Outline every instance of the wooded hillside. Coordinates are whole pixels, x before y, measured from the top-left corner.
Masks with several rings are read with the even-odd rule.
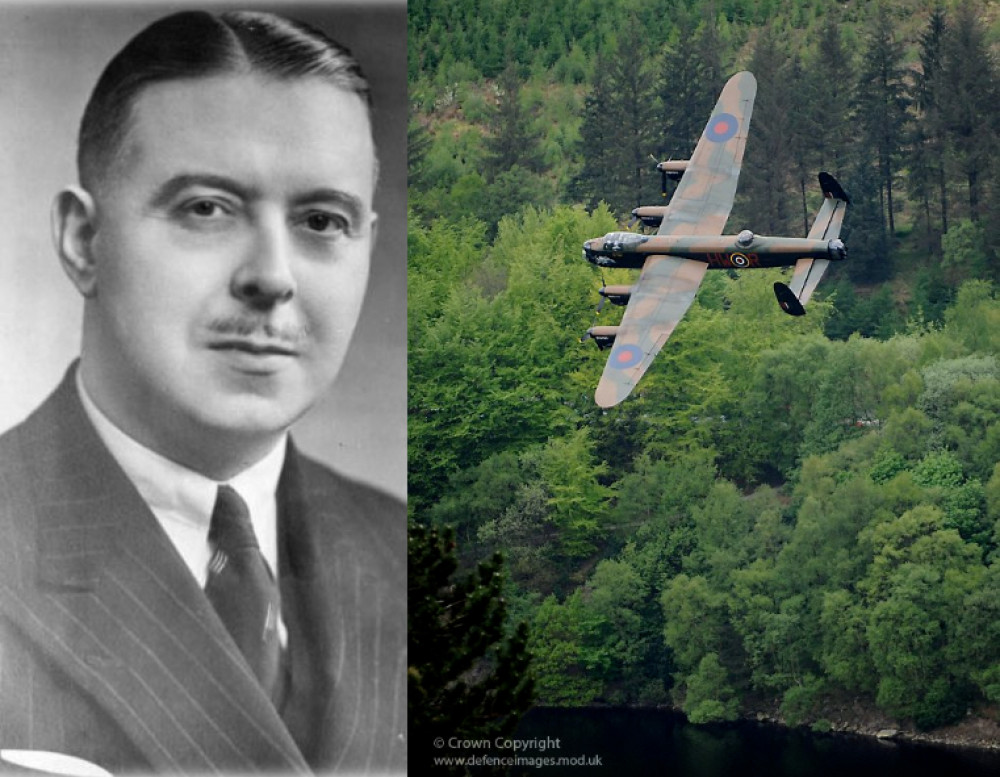
[[[418,523],[454,525],[460,555],[469,565],[499,549],[505,558],[508,622],[527,621],[539,703],[556,704],[677,702],[693,721],[730,719],[752,698],[778,699],[788,721],[815,723],[822,700],[851,694],[924,729],[955,721],[971,707],[992,716],[1000,699],[1000,304],[996,297],[1000,251],[998,9],[994,3],[729,1],[712,3],[489,0],[410,0],[409,450],[411,514]],[[844,235],[850,259],[828,275],[803,319],[780,311],[770,290],[780,271],[709,272],[691,309],[631,399],[604,413],[592,401],[605,356],[578,338],[593,321],[601,274],[580,258],[581,242],[617,228],[632,207],[662,200],[653,160],[689,154],[729,73],[753,70],[759,86],[738,200],[726,231],[801,235],[819,204],[818,170],[834,172],[853,196]],[[607,283],[632,283],[632,273],[607,272]]]

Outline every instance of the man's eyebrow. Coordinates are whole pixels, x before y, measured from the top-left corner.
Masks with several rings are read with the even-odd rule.
[[[149,204],[154,208],[161,208],[166,206],[179,194],[188,188],[197,186],[227,191],[245,200],[253,199],[258,193],[256,189],[227,176],[208,173],[180,173],[171,177],[155,190]]]
[[[179,194],[190,187],[200,187],[216,189],[229,192],[244,200],[250,201],[262,195],[258,189],[227,176],[209,173],[180,173],[173,176],[155,190],[150,201],[152,208],[166,207]],[[369,211],[361,197],[340,189],[329,187],[319,187],[293,195],[291,199],[293,205],[301,205],[320,202],[333,202],[345,208],[353,220],[360,221]]]

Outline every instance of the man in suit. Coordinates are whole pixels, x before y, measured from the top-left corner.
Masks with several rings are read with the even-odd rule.
[[[337,475],[298,453],[286,431],[326,390],[338,372],[359,315],[376,221],[372,200],[377,172],[367,82],[349,52],[314,29],[269,14],[188,12],[167,17],[142,31],[107,65],[84,112],[78,147],[79,184],[58,193],[53,209],[53,231],[62,266],[85,301],[81,354],[51,397],[23,423],[0,438],[0,751],[52,751],[84,759],[112,772],[302,772],[385,773],[405,770],[405,604],[404,507],[394,499]]]

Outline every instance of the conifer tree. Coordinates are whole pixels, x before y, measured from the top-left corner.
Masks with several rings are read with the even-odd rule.
[[[582,167],[572,183],[574,196],[587,204],[588,208],[593,209],[601,201],[610,202],[606,182],[614,173],[614,146],[617,136],[613,107],[615,100],[611,77],[611,62],[599,51],[596,58],[591,89],[584,102],[583,120],[580,131],[581,137]]]
[[[927,27],[920,37],[920,68],[915,77],[914,101],[919,114],[913,133],[913,149],[910,158],[910,177],[913,188],[912,194],[922,205],[928,233],[928,244],[933,247],[938,243],[932,237],[931,200],[937,199],[941,235],[948,230],[948,204],[945,169],[946,145],[946,128],[943,111],[943,106],[946,99],[945,90],[943,51],[946,23],[944,11],[938,8],[932,11]]]
[[[448,751],[435,745],[435,739],[493,739],[512,735],[520,717],[532,703],[535,685],[529,670],[527,625],[521,623],[505,638],[506,604],[502,594],[502,560],[499,554],[479,565],[477,571],[460,576],[455,555],[454,533],[450,528],[438,529],[410,521],[408,544],[408,687],[410,762],[416,773],[465,774],[464,768],[435,766],[434,755],[448,755]],[[476,774],[504,773],[477,769]]]
[[[614,209],[623,214],[643,202],[652,200],[658,186],[658,178],[650,155],[656,147],[655,135],[657,131],[654,80],[648,65],[648,40],[637,18],[631,15],[620,32],[616,53],[612,64],[611,77],[614,93],[614,104],[610,106],[617,129],[611,148],[615,174],[614,200],[608,200]]]
[[[850,54],[843,41],[840,16],[832,10],[826,14],[823,26],[820,31],[813,71],[809,76],[813,84],[813,94],[819,101],[804,107],[802,111],[818,116],[813,141],[820,156],[821,165],[831,172],[843,174],[847,167],[855,129],[851,122],[850,110],[853,98],[852,88],[855,80],[854,67]]]
[[[662,60],[659,93],[663,119],[659,150],[663,158],[688,159],[695,148],[724,80],[720,51],[722,47],[714,21],[708,17],[698,24],[690,14],[679,15],[675,41],[665,48]]]
[[[821,152],[816,139],[827,116],[824,93],[826,80],[808,73],[799,56],[795,55],[791,58],[789,83],[791,100],[796,107],[789,114],[789,139],[790,153],[793,163],[792,173],[798,190],[802,214],[803,236],[808,233],[812,216],[809,212],[807,198],[810,189],[815,189],[818,173],[821,169]],[[820,111],[814,108],[824,105]]]
[[[901,166],[900,158],[908,119],[907,111],[909,100],[906,86],[902,44],[895,40],[893,24],[885,7],[880,7],[862,59],[863,64],[858,77],[856,100],[857,108],[857,122],[861,129],[863,149],[874,155],[879,184],[880,205],[889,236],[895,233],[895,214],[894,193]]]
[[[624,214],[643,201],[651,201],[658,189],[658,178],[650,155],[657,147],[655,138],[659,134],[653,77],[648,66],[646,37],[637,19],[631,16],[620,32],[615,50],[610,56],[599,53],[596,59],[592,90],[585,103],[584,120],[581,130],[583,169],[574,182],[577,193],[592,207],[599,201],[607,202],[614,213]]]
[[[517,64],[513,60],[509,60],[497,82],[497,106],[490,123],[490,133],[485,142],[488,168],[486,176],[490,179],[516,166],[534,173],[540,172],[543,165],[539,147],[540,133],[532,127],[532,116],[523,108],[520,97],[521,77]]]
[[[984,182],[990,180],[991,168],[1000,137],[1000,115],[996,103],[998,97],[997,68],[985,39],[985,31],[972,3],[966,2],[959,6],[944,38],[944,82],[942,114],[945,119],[950,142],[967,183],[969,216],[974,222],[980,218]]]
[[[729,230],[746,227],[762,234],[787,234],[791,231],[792,209],[789,194],[794,162],[791,152],[792,110],[789,59],[778,31],[770,23],[759,30],[753,49],[748,69],[756,75],[758,89],[753,111],[751,136],[748,142],[736,207],[729,221]]]

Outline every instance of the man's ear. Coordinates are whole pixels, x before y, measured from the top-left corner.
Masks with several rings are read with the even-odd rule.
[[[93,297],[97,292],[96,269],[92,248],[93,239],[96,229],[97,210],[95,200],[89,192],[77,186],[69,186],[56,195],[51,210],[51,223],[54,242],[63,268],[73,283],[85,298]]]
[[[374,252],[377,241],[378,233],[378,225],[379,221],[377,212],[372,212],[371,216],[370,227],[371,237],[370,246],[371,246],[370,250]]]

